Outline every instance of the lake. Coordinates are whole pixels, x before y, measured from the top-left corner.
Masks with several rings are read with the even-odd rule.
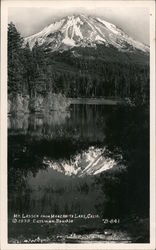
[[[139,238],[140,242],[148,242],[149,238],[149,143],[149,122],[148,111],[144,108],[121,106],[75,104],[70,106],[68,112],[54,112],[42,114],[33,114],[9,116],[8,119],[8,230],[10,243],[30,243],[57,242],[62,243],[68,240],[87,242],[88,240],[110,242],[132,242]]]

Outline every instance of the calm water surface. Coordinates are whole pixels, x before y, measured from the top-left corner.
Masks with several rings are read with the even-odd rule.
[[[143,115],[136,111],[127,110],[125,107],[121,107],[98,105],[73,105],[68,112],[63,113],[59,112],[52,112],[49,114],[35,114],[11,116],[8,117],[8,205],[9,227],[9,237],[12,238],[22,235],[21,237],[32,237],[32,231],[41,236],[45,236],[55,230],[44,224],[20,223],[12,223],[13,214],[45,215],[56,214],[99,214],[100,200],[104,197],[103,192],[100,186],[96,184],[96,176],[91,175],[87,175],[80,178],[75,175],[64,175],[63,170],[57,171],[43,163],[45,158],[50,162],[58,163],[61,170],[62,162],[68,164],[73,161],[78,154],[81,161],[79,165],[89,164],[89,159],[82,156],[88,157],[88,150],[106,150],[107,156],[110,159],[116,160],[119,155],[123,165],[127,165],[127,152],[132,152],[134,143],[136,148],[134,155],[139,155],[137,151],[144,141],[146,141],[146,146],[143,150],[148,151],[148,118],[146,122]],[[87,222],[87,227],[93,229],[101,226],[101,220],[96,219]],[[138,144],[135,143],[139,125],[145,132]],[[67,225],[58,228],[59,231],[68,232]],[[82,221],[82,227],[86,229],[86,222]],[[78,221],[74,221],[73,228],[77,225]],[[142,120],[144,120],[144,127],[142,128]],[[133,164],[137,164],[141,157]],[[90,158],[93,160],[93,153]]]

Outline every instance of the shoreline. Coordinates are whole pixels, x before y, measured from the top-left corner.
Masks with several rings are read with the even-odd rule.
[[[114,105],[123,104],[121,105],[125,104],[124,105],[128,103],[123,99],[119,98],[106,98],[100,97],[98,98],[68,98],[70,102],[70,104],[80,104],[95,105]]]
[[[48,99],[46,106],[42,103],[38,105],[37,104],[36,108],[34,104],[33,109],[28,107],[28,103],[26,104],[27,108],[23,107],[18,107],[18,104],[16,108],[14,105],[14,109],[9,109],[7,115],[10,116],[13,114],[37,114],[55,112],[67,112],[70,110],[70,106],[73,105],[98,105],[115,106],[119,105],[126,106],[133,106],[130,99],[128,98],[114,98],[116,97],[108,98],[104,97],[94,98],[79,97],[77,98],[63,97],[61,101],[56,95],[56,99],[58,100],[54,100],[53,106]]]

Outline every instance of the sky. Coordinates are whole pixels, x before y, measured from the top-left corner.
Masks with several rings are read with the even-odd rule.
[[[86,7],[82,6],[72,7],[59,5],[54,7],[41,7],[43,8],[35,7],[18,7],[14,8],[14,7],[9,8],[8,15],[8,22],[12,21],[16,26],[17,29],[21,34],[24,37],[34,34],[42,30],[46,26],[50,25],[54,21],[65,16],[78,13],[83,14],[101,17],[105,20],[114,24],[119,28],[120,28],[134,39],[149,45],[149,11],[147,8],[137,7],[113,7],[88,6]]]

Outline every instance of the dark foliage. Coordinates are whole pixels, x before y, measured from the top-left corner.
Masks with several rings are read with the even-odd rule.
[[[113,153],[122,152],[124,163],[127,167],[127,172],[121,171],[111,170],[101,174],[97,179],[96,183],[101,186],[101,188],[104,194],[103,200],[100,201],[97,205],[97,210],[105,216],[111,217],[116,216],[121,218],[127,216],[136,215],[140,217],[149,217],[149,120],[148,111],[143,108],[139,108],[129,109],[125,108],[125,109],[122,108],[114,111],[114,113],[111,118],[107,122],[107,138],[106,142],[108,147]]]

